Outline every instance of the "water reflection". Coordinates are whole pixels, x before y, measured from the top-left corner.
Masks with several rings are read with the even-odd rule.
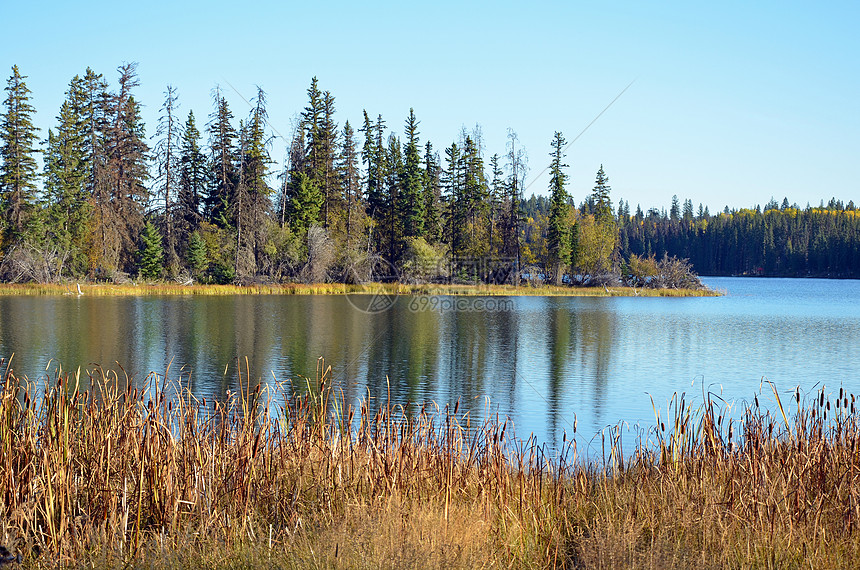
[[[333,383],[350,403],[368,397],[372,407],[390,400],[395,404],[460,404],[477,419],[489,413],[511,416],[521,437],[533,433],[542,441],[558,442],[564,433],[571,434],[575,417],[581,434],[592,434],[619,421],[653,423],[652,396],[659,407],[676,391],[701,395],[703,389],[721,390],[726,398],[750,398],[765,375],[787,391],[821,382],[857,391],[856,371],[860,363],[860,287],[856,282],[829,282],[818,288],[805,281],[728,280],[717,283],[731,294],[718,299],[512,298],[513,310],[487,312],[412,310],[403,298],[387,311],[370,315],[357,310],[344,297],[282,296],[101,298],[81,297],[0,297],[0,358],[15,353],[13,369],[32,378],[47,378],[46,368],[121,367],[141,384],[150,371],[182,378],[198,396],[222,398],[228,389],[238,390],[237,363],[247,364],[253,380],[267,384],[292,378],[292,389],[303,392],[306,376],[314,377],[319,356],[332,366]]]

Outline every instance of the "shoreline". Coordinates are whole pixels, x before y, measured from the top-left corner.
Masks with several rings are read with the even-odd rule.
[[[336,295],[361,294],[459,296],[479,297],[492,296],[558,296],[581,297],[718,297],[725,293],[708,289],[701,290],[685,289],[657,289],[622,287],[578,287],[546,285],[539,287],[500,285],[374,283],[359,285],[336,283],[298,284],[212,285],[186,285],[165,283],[137,284],[75,283],[62,284],[0,284],[0,296],[187,296],[200,295],[213,296],[236,295]]]

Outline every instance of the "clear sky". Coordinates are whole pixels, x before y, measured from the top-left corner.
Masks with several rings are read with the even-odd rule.
[[[337,122],[360,126],[363,108],[372,116],[380,114],[399,135],[411,106],[420,122],[421,141],[430,140],[441,153],[466,128],[482,127],[486,156],[504,153],[508,127],[516,131],[530,158],[529,193],[546,193],[550,143],[556,129],[572,140],[633,80],[634,84],[567,151],[569,190],[578,203],[592,188],[601,163],[610,179],[613,200],[627,199],[633,207],[668,207],[673,194],[716,209],[753,206],[784,197],[803,206],[835,197],[860,203],[860,10],[858,2],[801,3],[789,2],[476,2],[462,1],[268,2],[61,2],[2,0],[3,32],[0,36],[0,78],[7,79],[16,63],[32,91],[42,138],[53,124],[71,77],[91,67],[116,85],[116,67],[136,60],[141,84],[135,95],[143,103],[148,136],[153,135],[166,84],[178,88],[182,115],[193,109],[201,127],[211,111],[211,89],[220,84],[238,121],[250,111],[240,95],[252,98],[258,85],[268,93],[270,124],[286,137],[304,104],[311,76],[336,97]],[[275,142],[272,157],[281,162],[285,145]]]

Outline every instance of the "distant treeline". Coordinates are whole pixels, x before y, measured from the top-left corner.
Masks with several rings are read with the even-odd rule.
[[[711,275],[750,275],[796,277],[860,278],[860,212],[852,201],[845,203],[834,198],[815,206],[790,204],[785,197],[781,203],[772,200],[764,206],[732,210],[727,207],[720,213],[711,216],[707,207],[694,208],[690,200],[685,200],[682,205],[675,196],[670,210],[653,208],[644,213],[638,206],[632,214],[628,203],[621,199],[616,216],[619,234],[615,257],[619,262],[628,259],[630,255],[661,258],[667,255],[688,259],[698,274]],[[537,245],[548,216],[550,199],[540,196],[524,201],[523,208],[528,225],[525,235],[537,237],[526,241],[528,246]],[[580,217],[592,210],[592,200],[587,199],[578,206]]]
[[[600,165],[593,191],[577,205],[567,191],[564,136],[557,131],[550,142],[549,197],[522,197],[529,166],[516,134],[508,132],[505,155],[484,156],[481,130],[462,130],[440,154],[429,141],[420,141],[419,121],[411,108],[398,136],[381,116],[364,112],[359,128],[335,122],[335,97],[312,80],[282,168],[273,169],[265,92],[259,90],[249,116],[237,122],[218,88],[205,124],[200,127],[193,111],[180,115],[177,89],[168,85],[153,139],[148,139],[134,90],[139,85],[134,64],[120,66],[115,88],[91,68],[71,79],[54,127],[41,137],[33,124],[29,90],[16,65],[8,81],[0,124],[0,281],[29,281],[165,279],[219,283],[393,280],[515,282],[519,279],[594,284],[623,280],[634,285],[683,286],[686,266],[671,257],[688,258],[700,274],[736,274],[858,276],[858,226],[853,204],[801,209],[787,204],[710,215],[707,210],[674,200],[670,211],[631,212],[623,199],[613,208],[607,174]]]

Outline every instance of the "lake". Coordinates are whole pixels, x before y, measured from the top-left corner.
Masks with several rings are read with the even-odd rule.
[[[752,399],[766,378],[787,396],[799,385],[802,390],[860,388],[860,281],[803,279],[703,278],[709,286],[727,292],[726,296],[705,298],[600,298],[578,297],[437,298],[350,296],[106,297],[0,297],[0,358],[14,354],[11,367],[20,375],[46,382],[60,364],[64,370],[93,369],[94,364],[118,370],[117,363],[140,384],[151,370],[162,375],[171,361],[171,377],[180,377],[200,396],[223,398],[228,389],[236,389],[236,361],[248,359],[252,377],[266,384],[291,380],[295,390],[302,390],[304,376],[314,377],[319,356],[333,367],[333,383],[353,403],[368,397],[372,407],[382,402],[444,405],[458,401],[477,418],[490,413],[512,418],[519,438],[533,433],[541,442],[556,443],[577,424],[579,437],[587,441],[602,429],[620,422],[647,427],[655,423],[651,400],[664,409],[672,394],[683,392],[699,403],[706,389],[733,403]],[[771,390],[765,385],[762,400],[773,402]]]

